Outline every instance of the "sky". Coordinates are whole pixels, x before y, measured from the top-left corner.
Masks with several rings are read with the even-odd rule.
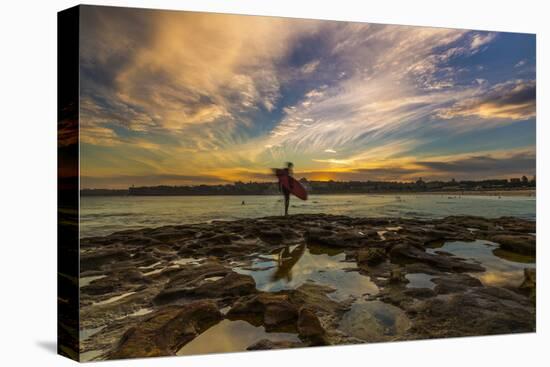
[[[535,35],[527,34],[283,18],[86,6],[82,6],[80,32],[80,115],[81,187],[86,188],[126,188],[130,186],[219,184],[240,181],[274,181],[270,169],[293,161],[296,177],[314,180],[373,180],[396,181],[506,178],[535,175],[536,92]]]

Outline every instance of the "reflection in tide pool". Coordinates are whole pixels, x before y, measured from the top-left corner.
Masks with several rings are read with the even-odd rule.
[[[484,285],[499,286],[518,286],[524,281],[524,268],[535,268],[535,257],[519,255],[500,249],[498,244],[489,241],[481,240],[477,240],[472,242],[457,241],[444,243],[442,247],[429,249],[426,251],[433,253],[440,250],[447,252],[459,257],[467,259],[468,261],[478,263],[486,269],[486,272],[472,273],[471,275],[477,277]]]
[[[180,349],[176,355],[185,355],[215,353],[243,351],[253,344],[263,339],[268,339],[272,341],[282,341],[299,342],[297,335],[290,333],[268,333],[263,326],[256,327],[245,321],[240,320],[236,321],[222,320],[222,321],[204,332]]]
[[[374,295],[378,293],[378,289],[374,282],[367,276],[362,275],[355,271],[346,270],[355,265],[346,261],[344,252],[327,254],[323,248],[317,246],[309,248],[304,245],[283,249],[278,255],[264,256],[254,261],[250,268],[234,268],[237,273],[252,275],[259,290],[273,292],[285,289],[295,289],[309,280],[332,288],[336,290],[328,295],[332,298],[338,300],[344,300],[351,296],[358,297],[368,294]]]

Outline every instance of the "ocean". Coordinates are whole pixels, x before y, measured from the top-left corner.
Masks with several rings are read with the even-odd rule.
[[[283,214],[283,202],[281,196],[153,196],[149,197],[125,196],[85,197],[80,200],[80,237],[103,236],[122,230],[205,222],[215,220],[230,220],[279,215]],[[311,195],[307,201],[291,198],[289,213],[322,213],[363,217],[396,217],[429,219],[455,215],[473,215],[494,218],[504,216],[512,216],[532,220],[536,219],[536,197],[520,196],[490,196],[468,195],[463,196],[430,194],[426,195],[405,194],[371,195],[354,194],[349,195]]]

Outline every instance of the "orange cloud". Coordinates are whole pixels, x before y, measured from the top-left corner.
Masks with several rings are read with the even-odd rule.
[[[458,117],[471,116],[476,116],[480,118],[487,119],[524,120],[535,117],[536,113],[536,84],[534,80],[516,80],[509,82],[498,84],[487,90],[483,90],[477,95],[464,101],[458,102],[451,107],[439,110],[438,116],[447,119]]]

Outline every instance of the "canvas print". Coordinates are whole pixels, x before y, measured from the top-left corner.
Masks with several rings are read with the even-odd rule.
[[[534,332],[536,327],[536,36],[532,34],[258,16],[91,6],[81,6],[59,13],[59,353],[81,361],[198,354]]]

